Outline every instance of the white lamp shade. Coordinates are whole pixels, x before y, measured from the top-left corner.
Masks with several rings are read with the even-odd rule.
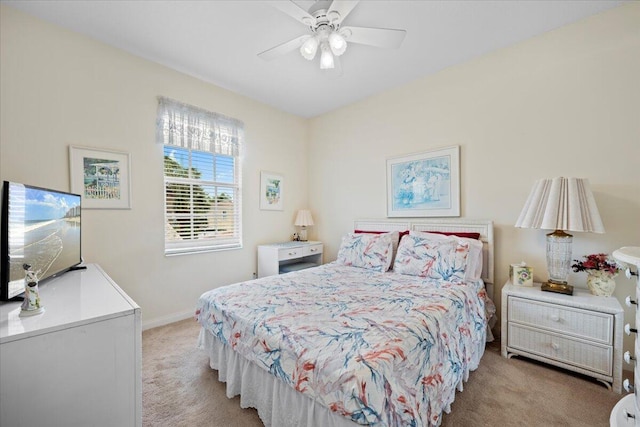
[[[346,51],[347,47],[347,43],[345,39],[342,35],[335,31],[334,31],[329,35],[328,39],[331,50],[335,56],[340,56]]]
[[[329,47],[325,41],[321,46],[320,69],[333,69],[335,66],[334,62],[334,58],[330,48]]]
[[[301,54],[304,58],[308,60],[312,60],[315,56],[317,51],[318,45],[318,41],[316,37],[309,37],[302,45],[300,49]]]
[[[310,211],[308,210],[299,210],[296,217],[295,224],[296,226],[300,226],[304,227],[309,226],[313,226],[314,224],[312,216]]]
[[[604,227],[595,200],[591,191],[588,179],[559,177],[551,179],[541,179],[536,182],[515,225],[520,228],[530,228],[556,230],[604,233]]]

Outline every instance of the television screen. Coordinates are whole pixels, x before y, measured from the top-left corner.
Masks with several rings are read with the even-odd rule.
[[[74,194],[5,181],[3,190],[1,255],[2,259],[2,276],[0,284],[0,299],[8,300],[24,292],[25,271],[22,265],[29,264],[41,282],[69,270],[82,262],[81,255],[81,196]]]

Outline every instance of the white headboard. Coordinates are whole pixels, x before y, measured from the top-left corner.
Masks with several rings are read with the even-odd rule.
[[[494,245],[493,222],[488,220],[474,220],[458,218],[435,218],[433,219],[405,220],[387,219],[362,219],[354,221],[354,230],[373,231],[401,231],[410,230],[417,231],[472,232],[479,233],[483,246],[483,264],[482,278],[485,283],[494,284]]]

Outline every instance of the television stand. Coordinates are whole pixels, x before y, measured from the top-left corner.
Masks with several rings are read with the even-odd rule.
[[[85,270],[67,272],[47,281],[39,290],[45,312],[35,316],[19,317],[21,302],[0,302],[0,426],[142,426],[141,328],[140,307],[126,295],[98,265],[88,264]]]

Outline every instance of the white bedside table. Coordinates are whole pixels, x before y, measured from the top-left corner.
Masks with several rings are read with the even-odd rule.
[[[304,242],[296,241],[277,243],[258,246],[258,278],[262,277],[280,274],[285,272],[298,270],[315,266],[322,264],[323,244],[318,241],[308,241]]]
[[[575,289],[574,296],[541,291],[539,283],[532,287],[515,286],[508,281],[502,289],[501,350],[503,356],[509,358],[515,355],[520,355],[596,378],[617,393],[621,393],[622,384],[623,334],[623,309],[615,297],[595,296],[586,291]]]

